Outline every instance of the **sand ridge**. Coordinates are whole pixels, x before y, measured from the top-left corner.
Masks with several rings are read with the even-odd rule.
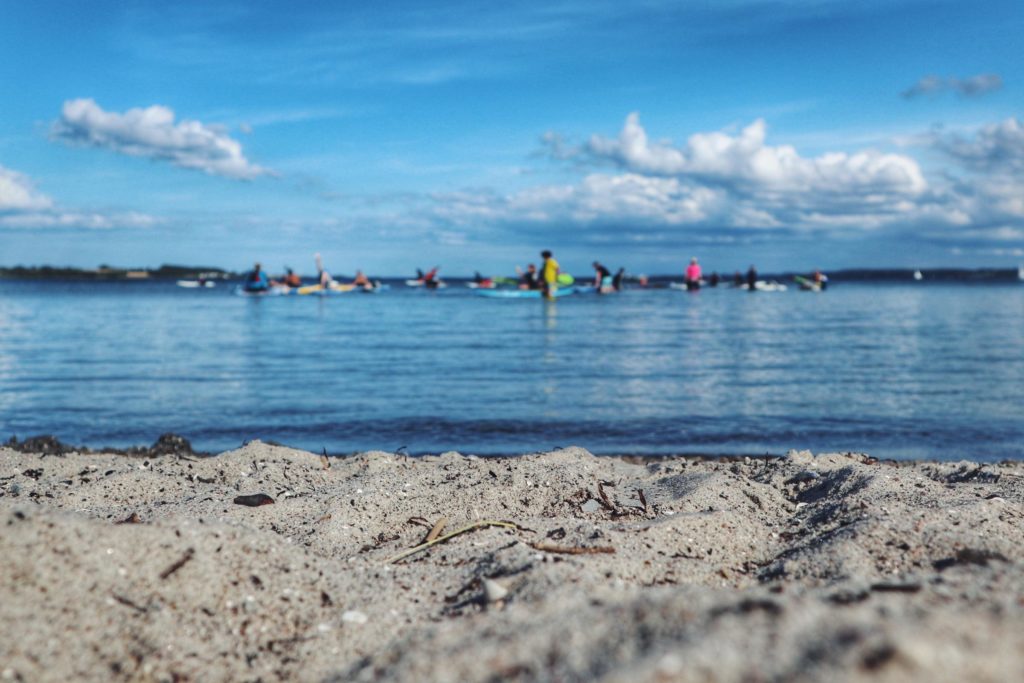
[[[209,458],[170,453],[156,457],[94,454],[35,455],[0,448],[0,676],[12,680],[259,680],[478,681],[1005,680],[1024,679],[1024,466],[1020,463],[885,463],[860,455],[793,452],[783,459],[632,459],[596,457],[577,447],[514,458],[479,458],[452,453],[420,458],[377,452],[333,459],[253,441],[240,449]],[[388,560],[421,542],[442,517],[445,533],[487,520],[512,524],[475,529],[398,562]],[[248,508],[234,499],[264,493],[275,503]]]

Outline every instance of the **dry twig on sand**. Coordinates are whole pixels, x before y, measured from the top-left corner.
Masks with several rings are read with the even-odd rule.
[[[574,546],[562,546],[546,543],[530,544],[533,549],[545,552],[560,554],[580,555],[585,554],[615,554],[615,548],[608,546],[578,547]]]
[[[396,563],[433,546],[444,542],[458,535],[481,528],[496,526],[518,530],[519,526],[511,522],[488,520],[482,520],[474,523],[445,535],[438,537],[414,547],[387,560],[388,564]]]
[[[177,571],[193,558],[195,551],[193,548],[188,548],[182,557],[160,573],[160,579],[165,580]]]
[[[447,523],[447,518],[441,517],[433,526],[426,536],[424,540],[425,543],[429,543],[437,538],[443,530]]]

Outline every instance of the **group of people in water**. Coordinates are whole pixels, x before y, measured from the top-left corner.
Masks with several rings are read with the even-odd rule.
[[[686,289],[690,291],[699,290],[703,284],[707,284],[711,287],[717,287],[722,280],[717,272],[712,272],[710,276],[705,280],[697,257],[692,257],[689,264],[685,270],[684,279]],[[732,279],[733,286],[737,288],[744,288],[751,292],[759,290],[758,281],[758,273],[755,266],[751,264],[745,275],[739,271],[735,272]],[[824,290],[827,286],[828,278],[819,270],[815,270],[810,279],[806,281],[810,286],[819,290]]]
[[[561,274],[560,266],[550,250],[541,251],[542,263],[539,269],[532,262],[524,269],[516,267],[517,278],[492,278],[476,273],[474,279],[476,286],[489,288],[502,284],[514,285],[521,290],[539,290],[547,297],[552,297],[559,284]],[[286,268],[286,273],[275,279],[269,278],[262,269],[260,263],[255,263],[253,270],[248,273],[243,284],[243,289],[248,292],[262,292],[274,287],[298,288],[303,286],[301,278],[290,268]],[[626,269],[620,267],[615,274],[598,261],[593,261],[594,274],[593,286],[598,293],[605,294],[620,291],[623,287]],[[690,291],[697,291],[705,284],[711,287],[717,287],[721,281],[719,274],[714,271],[706,280],[697,257],[692,257],[684,273],[685,288]],[[759,288],[758,273],[755,266],[751,265],[745,275],[736,270],[732,280],[733,286],[753,292]],[[406,283],[434,290],[442,285],[438,275],[440,266],[435,266],[427,272],[417,269],[417,278]],[[320,288],[329,289],[344,284],[336,282],[323,266],[322,259],[319,253],[314,256],[318,273],[317,284]],[[361,270],[357,270],[355,277],[349,285],[371,290],[376,286]],[[809,280],[804,281],[810,286],[823,291],[827,285],[827,278],[820,270],[816,270]],[[646,285],[646,278],[641,277],[640,285]]]
[[[247,274],[242,286],[244,291],[254,293],[269,291],[273,287],[281,287],[295,289],[303,286],[303,280],[290,267],[286,267],[286,273],[278,278],[269,278],[262,268],[261,263],[257,262],[251,271]],[[314,257],[318,273],[316,284],[311,286],[318,286],[323,289],[328,289],[345,284],[335,281],[328,271],[324,268],[321,256],[318,252]],[[360,287],[367,290],[372,290],[376,285],[361,270],[357,270],[353,280],[349,284],[354,287]]]

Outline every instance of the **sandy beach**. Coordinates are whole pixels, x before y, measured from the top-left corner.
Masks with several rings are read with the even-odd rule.
[[[374,451],[337,459],[253,441],[241,449],[210,457],[179,453],[45,455],[0,448],[0,678],[18,681],[110,680],[121,681],[779,681],[786,680],[1024,681],[1024,463],[880,463],[864,455],[791,452],[784,458],[731,460],[598,458],[579,448],[500,459],[447,454],[417,458]],[[438,538],[466,530],[402,558],[432,534]]]

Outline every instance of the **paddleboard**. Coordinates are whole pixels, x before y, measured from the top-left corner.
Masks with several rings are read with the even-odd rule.
[[[538,299],[544,296],[541,290],[496,289],[478,289],[474,291],[478,296],[482,296],[491,298],[514,299]],[[551,296],[559,298],[567,296],[577,293],[574,287],[557,288]]]
[[[244,289],[241,285],[234,288],[234,294],[239,296],[252,297],[260,297],[281,296],[289,294],[292,291],[287,288],[274,286],[264,290],[257,290],[253,291]]]
[[[822,291],[822,287],[820,283],[816,283],[809,279],[802,276],[795,276],[794,279],[799,285],[801,290],[820,292]]]
[[[782,292],[787,291],[787,286],[778,282],[758,280],[755,284],[755,291],[772,292]],[[747,283],[743,283],[740,288],[745,290],[749,290],[749,286]]]
[[[303,286],[295,290],[298,295],[328,295],[349,293],[355,290],[357,286],[350,284],[331,283],[328,287],[324,287],[320,284]]]

